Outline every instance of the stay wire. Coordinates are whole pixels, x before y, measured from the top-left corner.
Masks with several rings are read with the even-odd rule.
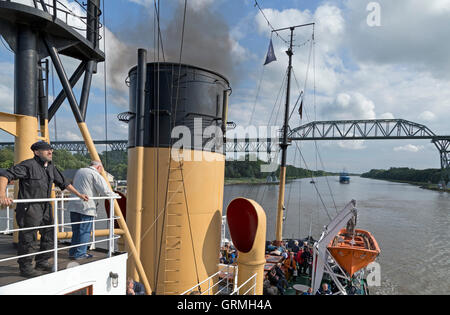
[[[316,104],[316,86],[315,82],[316,82],[315,59],[315,50],[314,31],[313,33],[310,52],[309,61],[312,53],[313,61],[313,102],[315,108]],[[325,177],[327,184],[336,212],[338,213],[338,211],[336,203],[332,189],[327,176]],[[325,166],[322,159],[318,145],[317,140],[314,140],[316,152],[317,157],[318,157],[321,163],[322,168],[325,170]],[[303,92],[303,97],[306,90],[308,78],[309,78],[309,70],[310,62],[308,62],[307,72],[306,74]],[[299,90],[300,92],[300,86],[294,71],[293,69],[293,76]],[[308,120],[311,121],[306,106],[303,109]]]
[[[261,74],[259,82],[257,89],[257,94],[256,92],[255,100],[253,106],[252,112],[250,118],[249,124],[247,125],[251,125],[253,120],[254,115],[256,106],[259,96],[261,85],[261,84],[263,80],[265,69],[264,65],[263,67],[262,74]]]
[[[311,175],[311,179],[313,183],[313,185],[319,198],[330,221],[332,220],[330,215],[328,211],[324,201],[321,195],[319,190],[318,190],[316,182],[315,182],[313,173],[309,168],[303,155],[300,150],[298,146],[298,144],[296,141],[296,147],[302,159],[306,169],[310,171]]]
[[[163,59],[164,62],[166,62],[164,49],[162,35],[160,25],[160,21],[159,4],[159,0],[158,1],[158,7],[156,1],[157,0],[154,0],[155,14],[157,21],[158,39],[158,45],[161,45],[160,46]],[[158,55],[159,53],[159,46],[158,47]]]

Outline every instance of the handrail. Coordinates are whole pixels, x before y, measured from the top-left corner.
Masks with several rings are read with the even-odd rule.
[[[207,293],[216,286],[218,285],[226,279],[224,279],[220,280],[216,283],[211,286],[210,284],[210,280],[215,277],[219,275],[223,270],[228,269],[229,269],[230,265],[227,265],[227,266],[223,268],[203,281],[201,282],[189,289],[180,294],[181,295],[185,295],[190,292],[192,292],[203,284],[207,282],[208,280],[208,289],[204,292],[200,294],[203,295]],[[233,292],[230,293],[230,295],[237,295],[241,289],[251,281],[253,280],[253,285],[244,293],[241,295],[246,295],[251,291],[253,290],[253,295],[255,295],[256,289],[256,278],[257,274],[255,273],[248,279],[238,287],[236,286],[237,279],[235,279],[235,286]],[[237,276],[238,268],[237,266],[233,266],[235,269],[235,276]],[[216,295],[217,295],[225,289],[222,289],[215,294]],[[227,287],[228,285],[228,276],[227,278]]]
[[[256,278],[257,274],[255,273],[247,280],[243,283],[230,294],[231,295],[237,295],[242,287],[243,287],[253,279],[254,279],[254,284],[242,295],[247,295],[248,292],[253,289],[253,295],[255,295],[256,285]]]
[[[71,3],[76,3],[86,15],[79,15],[75,13],[63,3],[59,0],[55,0],[51,1],[48,0],[44,1],[47,10],[46,11],[40,2],[36,2],[36,5],[31,4],[24,4],[23,2],[15,0],[0,0],[1,1],[9,2],[13,2],[28,6],[34,7],[36,9],[46,12],[55,18],[58,18],[58,12],[62,13],[65,17],[65,23],[74,29],[83,32],[87,32],[89,28],[89,30],[96,32],[99,40],[102,38],[99,31],[103,26],[99,21],[98,28],[92,28],[85,20],[91,19],[91,15],[85,7],[85,4],[75,0]],[[75,24],[77,23],[70,23],[69,19],[69,15],[73,17],[78,21],[84,24],[83,29]],[[101,14],[100,8],[98,8],[98,15],[92,18],[98,18]],[[56,13],[54,9],[56,5]]]
[[[217,272],[207,278],[206,279],[187,290],[180,294],[181,295],[185,295],[190,292],[192,292],[207,282],[208,282],[208,289],[201,293],[201,295],[208,293],[215,287],[226,280],[227,282],[227,287],[228,285],[228,277],[225,279],[220,280],[216,283],[211,286],[210,280],[215,277],[220,275],[219,274],[226,269],[229,273],[230,265],[226,265],[228,266],[225,266]],[[238,270],[238,266],[232,266],[235,271],[235,275],[237,275]],[[215,295],[218,295],[223,289],[218,291]],[[235,283],[236,281],[238,279],[235,279]]]
[[[40,251],[28,254],[0,259],[0,263],[3,262],[15,259],[38,255],[40,254],[54,252],[54,259],[53,272],[58,272],[58,252],[64,250],[85,245],[90,245],[103,242],[109,242],[108,251],[108,257],[112,257],[114,250],[114,241],[121,237],[114,235],[114,221],[120,218],[113,215],[114,211],[114,200],[122,198],[121,196],[116,194],[110,196],[94,197],[88,198],[91,200],[110,200],[110,217],[105,219],[100,219],[92,220],[92,222],[102,222],[106,221],[109,222],[109,236],[103,240],[95,240],[95,238],[90,242],[58,248],[58,227],[81,224],[85,222],[58,223],[58,203],[66,201],[76,201],[81,199],[76,197],[64,198],[64,195],[58,198],[27,199],[23,199],[13,200],[13,204],[33,203],[54,202],[55,206],[54,216],[52,225],[41,226],[22,228],[11,230],[8,228],[0,233],[7,233],[34,230],[38,230],[44,228],[53,228],[54,244],[54,248],[50,250]],[[9,206],[6,208],[9,214]]]

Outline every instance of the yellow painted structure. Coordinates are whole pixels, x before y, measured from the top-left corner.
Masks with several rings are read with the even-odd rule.
[[[141,260],[152,287],[157,294],[179,294],[194,286],[218,271],[224,178],[225,156],[221,154],[196,150],[185,150],[180,154],[174,153],[171,157],[169,148],[146,148],[144,150],[144,158],[142,195],[141,250]],[[136,218],[140,216],[135,213],[137,208],[134,198],[127,198],[127,223],[130,228],[132,235],[136,235]],[[137,173],[135,168],[138,148],[130,148],[129,153],[129,175]],[[133,197],[140,188],[129,178],[128,194]],[[207,291],[207,283],[200,288],[201,292]]]
[[[34,155],[30,148],[40,137],[38,137],[38,122],[36,117],[14,114],[0,113],[0,129],[5,131],[15,137],[14,164],[17,164],[25,160],[33,158]],[[18,188],[18,181],[14,185],[14,198],[17,199],[19,189]],[[13,243],[18,244],[18,232],[13,232]],[[18,229],[18,226],[14,216],[14,229]]]
[[[130,257],[139,257],[131,235],[119,205],[115,199],[114,201],[114,214],[118,217],[118,221],[120,228],[124,231],[124,235],[129,249],[129,253]],[[83,121],[77,124],[79,128],[89,152],[92,160],[101,160],[96,149],[93,141],[86,124]],[[145,288],[147,294],[152,294],[152,290],[145,272],[141,262],[139,259],[135,259],[135,264],[141,280]],[[106,175],[106,173],[103,169],[102,175],[105,179],[110,189],[112,189]]]
[[[253,200],[244,198],[235,198],[229,205],[227,209],[227,218],[231,237],[234,245],[238,251],[238,257],[237,261],[238,267],[238,287],[242,287],[237,294],[258,295],[263,295],[264,270],[264,266],[266,262],[265,255],[266,229],[266,215],[263,209],[258,203]],[[256,280],[248,280],[256,274]]]
[[[282,236],[283,218],[285,191],[286,171],[286,167],[280,167],[280,177],[279,192],[277,208],[276,230],[276,239],[275,244],[280,245],[282,241]]]

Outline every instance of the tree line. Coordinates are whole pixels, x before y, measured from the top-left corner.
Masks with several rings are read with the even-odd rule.
[[[108,172],[113,175],[116,180],[125,180],[127,177],[127,163],[128,157],[127,152],[121,151],[109,151],[98,154],[103,164]],[[53,160],[58,169],[63,172],[69,169],[77,169],[89,166],[91,159],[89,154],[76,153],[74,154],[66,150],[54,150],[53,155]],[[5,147],[0,150],[0,168],[6,169],[14,165],[14,147]]]
[[[259,160],[253,161],[249,161],[248,159],[244,161],[226,161],[225,168],[225,178],[229,179],[246,178],[268,178],[266,177],[274,175],[278,178],[280,174],[280,169],[279,165],[275,172],[271,173],[261,172],[261,166],[267,164],[267,162]],[[302,168],[295,167],[289,164],[286,168],[286,176],[292,178],[305,178],[331,175],[333,174],[320,170],[316,171],[312,171]]]
[[[410,182],[438,184],[441,179],[441,169],[432,169],[418,170],[410,168],[405,167],[401,168],[394,168],[394,167],[387,170],[373,169],[361,175],[361,177],[377,179],[392,180],[406,181]]]
[[[250,161],[248,156],[245,161],[226,161],[225,168],[225,177],[230,179],[245,178],[256,178],[263,179],[275,175],[278,179],[280,172],[280,167],[274,173],[265,173],[261,172],[261,166],[268,163],[262,160]],[[121,151],[107,151],[99,154],[105,169],[117,180],[127,180],[127,172],[128,156],[127,152]],[[53,156],[53,160],[55,164],[62,172],[69,169],[77,169],[87,167],[91,160],[89,154],[76,153],[74,154],[65,150],[55,150]],[[287,168],[287,177],[294,178],[305,178],[323,176],[332,174],[321,170],[313,171],[288,165]],[[14,164],[14,154],[13,147],[5,147],[0,150],[0,168],[6,169],[10,167]]]

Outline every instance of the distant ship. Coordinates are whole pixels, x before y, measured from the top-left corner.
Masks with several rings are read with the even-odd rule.
[[[348,184],[350,183],[350,179],[349,174],[345,171],[344,171],[340,173],[339,180],[340,183]]]

